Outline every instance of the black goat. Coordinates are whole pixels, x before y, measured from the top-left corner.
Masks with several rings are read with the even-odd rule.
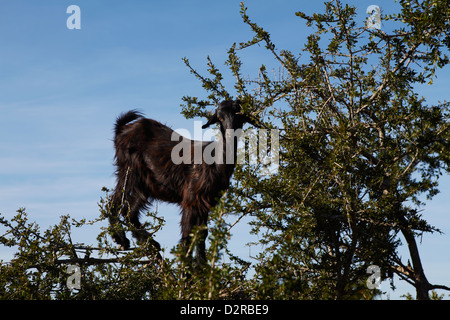
[[[181,242],[186,253],[191,243],[191,234],[194,227],[202,227],[197,248],[197,258],[199,262],[205,261],[205,242],[208,232],[206,227],[209,210],[217,204],[222,191],[228,188],[230,179],[235,167],[237,140],[237,135],[227,133],[227,129],[240,130],[246,122],[254,124],[251,119],[241,113],[240,101],[224,101],[220,103],[212,116],[202,128],[206,128],[215,123],[219,123],[223,141],[207,142],[193,141],[178,135],[170,128],[154,120],[145,118],[139,113],[135,111],[130,111],[122,115],[117,119],[115,127],[115,163],[117,167],[117,184],[111,200],[111,210],[110,223],[116,223],[120,214],[124,215],[134,228],[133,235],[139,243],[145,242],[149,237],[148,232],[142,229],[139,219],[139,211],[151,204],[154,199],[180,204],[181,210]],[[214,143],[222,143],[216,150],[216,162],[194,161],[195,149],[203,150]],[[187,160],[175,165],[173,159],[173,150],[180,142],[173,138],[177,136],[190,146],[192,152],[181,155]],[[113,239],[124,249],[128,249],[130,244],[123,231],[115,231],[112,235]],[[149,240],[159,249],[159,244],[153,239]],[[232,145],[234,149],[227,149],[227,145]],[[230,162],[230,152],[234,153]]]

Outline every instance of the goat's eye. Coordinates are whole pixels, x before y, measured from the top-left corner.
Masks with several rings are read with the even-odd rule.
[[[223,117],[219,115],[218,118],[218,120],[222,122],[223,121]]]

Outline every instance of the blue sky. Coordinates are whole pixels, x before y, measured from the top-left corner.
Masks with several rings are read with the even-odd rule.
[[[32,218],[44,227],[58,222],[61,215],[68,214],[75,218],[94,218],[98,216],[97,203],[102,195],[101,187],[114,188],[112,129],[117,114],[132,108],[139,108],[148,116],[174,127],[193,130],[193,121],[184,119],[180,112],[183,95],[204,96],[204,91],[182,61],[183,56],[189,58],[194,67],[204,71],[208,54],[225,73],[226,52],[233,43],[249,40],[252,34],[239,15],[240,0],[215,1],[149,1],[27,0],[0,0],[0,214],[11,218],[19,207],[25,207]],[[297,11],[316,12],[322,11],[322,3],[317,1],[267,1],[247,0],[246,4],[250,17],[270,32],[279,48],[298,50],[303,46],[307,31],[303,22],[293,14]],[[450,224],[447,215],[450,191],[450,178],[444,175],[441,186],[441,192],[425,209],[424,214],[431,222],[444,231],[444,235],[424,235],[420,248],[426,273],[430,282],[450,285]],[[159,205],[159,212],[166,218],[166,225],[156,239],[169,250],[179,239],[178,223],[180,217],[176,207],[171,205]],[[256,250],[242,245],[251,240],[244,220],[233,229],[232,248],[245,259]],[[448,98],[449,76],[440,71],[433,87],[424,88],[422,94],[430,98],[430,104]],[[245,53],[243,60],[251,78],[256,72],[256,67],[267,60],[264,50],[252,49]],[[354,1],[363,22],[367,6],[374,4],[379,5],[385,13],[391,13],[396,4],[391,0]],[[66,27],[67,7],[74,4],[81,8],[81,30],[70,30]],[[413,288],[396,280],[398,290],[389,297],[394,298],[407,291],[414,292]],[[82,234],[75,241],[93,243],[96,234]],[[9,260],[10,252],[0,247],[0,259]],[[388,283],[381,288],[388,291]]]

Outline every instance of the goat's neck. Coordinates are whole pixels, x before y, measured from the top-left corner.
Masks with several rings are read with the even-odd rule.
[[[222,148],[221,156],[221,160],[223,160],[218,163],[224,165],[228,172],[230,171],[229,175],[231,176],[235,166],[237,159],[237,155],[238,139],[241,134],[241,130],[226,129],[228,130],[221,130],[222,135],[221,135],[219,143],[221,144],[221,150]]]

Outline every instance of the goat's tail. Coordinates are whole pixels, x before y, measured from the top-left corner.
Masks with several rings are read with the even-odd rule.
[[[122,131],[124,126],[130,122],[143,117],[143,116],[139,111],[135,110],[130,110],[129,112],[123,113],[117,118],[114,130],[115,130],[115,137],[117,137]]]

